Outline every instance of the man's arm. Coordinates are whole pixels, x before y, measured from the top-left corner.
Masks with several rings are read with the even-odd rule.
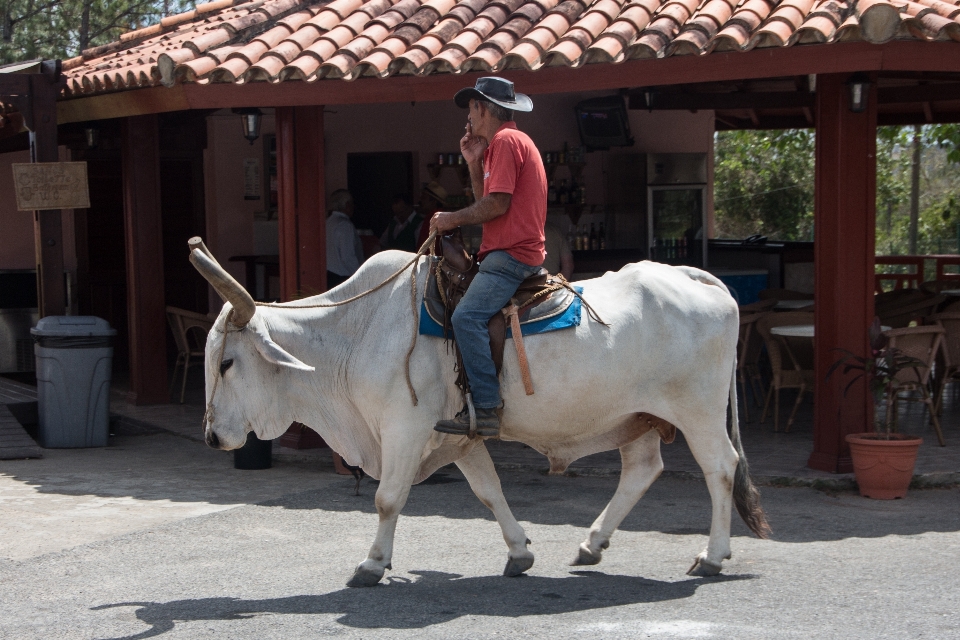
[[[491,193],[464,209],[453,212],[437,212],[430,220],[431,231],[437,231],[438,234],[462,226],[480,224],[484,223],[502,215],[508,210],[513,196],[507,193]]]
[[[469,171],[474,199],[475,201],[479,201],[483,196],[484,190],[483,167],[482,160],[480,160],[469,164]]]

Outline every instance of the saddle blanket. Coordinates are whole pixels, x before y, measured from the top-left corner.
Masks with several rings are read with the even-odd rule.
[[[579,297],[574,296],[570,304],[562,313],[545,318],[521,323],[521,332],[523,336],[533,335],[560,330],[580,325],[582,304]],[[421,304],[419,327],[419,334],[443,338],[444,334],[442,325],[432,318],[423,302]],[[506,337],[511,338],[512,332],[508,321]],[[582,294],[582,287],[574,287],[578,294]]]

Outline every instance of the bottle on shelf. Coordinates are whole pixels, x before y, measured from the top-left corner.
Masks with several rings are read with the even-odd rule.
[[[567,200],[568,204],[579,204],[579,185],[575,180],[571,178],[570,185],[568,191],[568,196]]]
[[[568,158],[568,145],[565,141],[564,145],[563,150],[559,152],[558,163],[562,164],[566,163]]]
[[[586,224],[580,225],[580,230],[578,236],[578,244],[581,250],[585,250],[589,249],[586,228]]]
[[[567,204],[569,192],[568,194],[567,180],[562,178],[560,187],[557,192],[558,204]]]
[[[594,223],[591,223],[590,227],[589,238],[589,246],[590,250],[595,250],[599,249],[599,242]]]
[[[566,236],[567,244],[570,251],[575,250],[576,245],[575,232],[575,228],[571,225],[568,229]]]
[[[606,250],[607,247],[606,242],[606,236],[604,224],[602,221],[599,226],[598,238],[599,244],[598,248],[601,250]]]
[[[555,181],[549,184],[548,191],[548,204],[556,204],[558,196],[556,186],[555,187]]]
[[[586,198],[585,189],[584,185],[580,185],[579,194],[579,204],[584,205],[586,204]]]

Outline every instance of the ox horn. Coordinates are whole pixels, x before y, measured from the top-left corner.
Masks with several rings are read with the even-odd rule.
[[[188,242],[190,253],[189,260],[198,271],[214,288],[224,300],[231,303],[233,307],[233,311],[230,322],[237,327],[242,327],[249,323],[256,311],[255,303],[249,293],[219,264],[199,237],[193,237]]]

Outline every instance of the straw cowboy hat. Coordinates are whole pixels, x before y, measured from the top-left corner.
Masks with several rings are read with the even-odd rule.
[[[446,201],[448,196],[447,192],[440,184],[435,181],[432,181],[423,187],[423,193],[425,193],[434,199],[442,206],[446,206],[447,202]]]

